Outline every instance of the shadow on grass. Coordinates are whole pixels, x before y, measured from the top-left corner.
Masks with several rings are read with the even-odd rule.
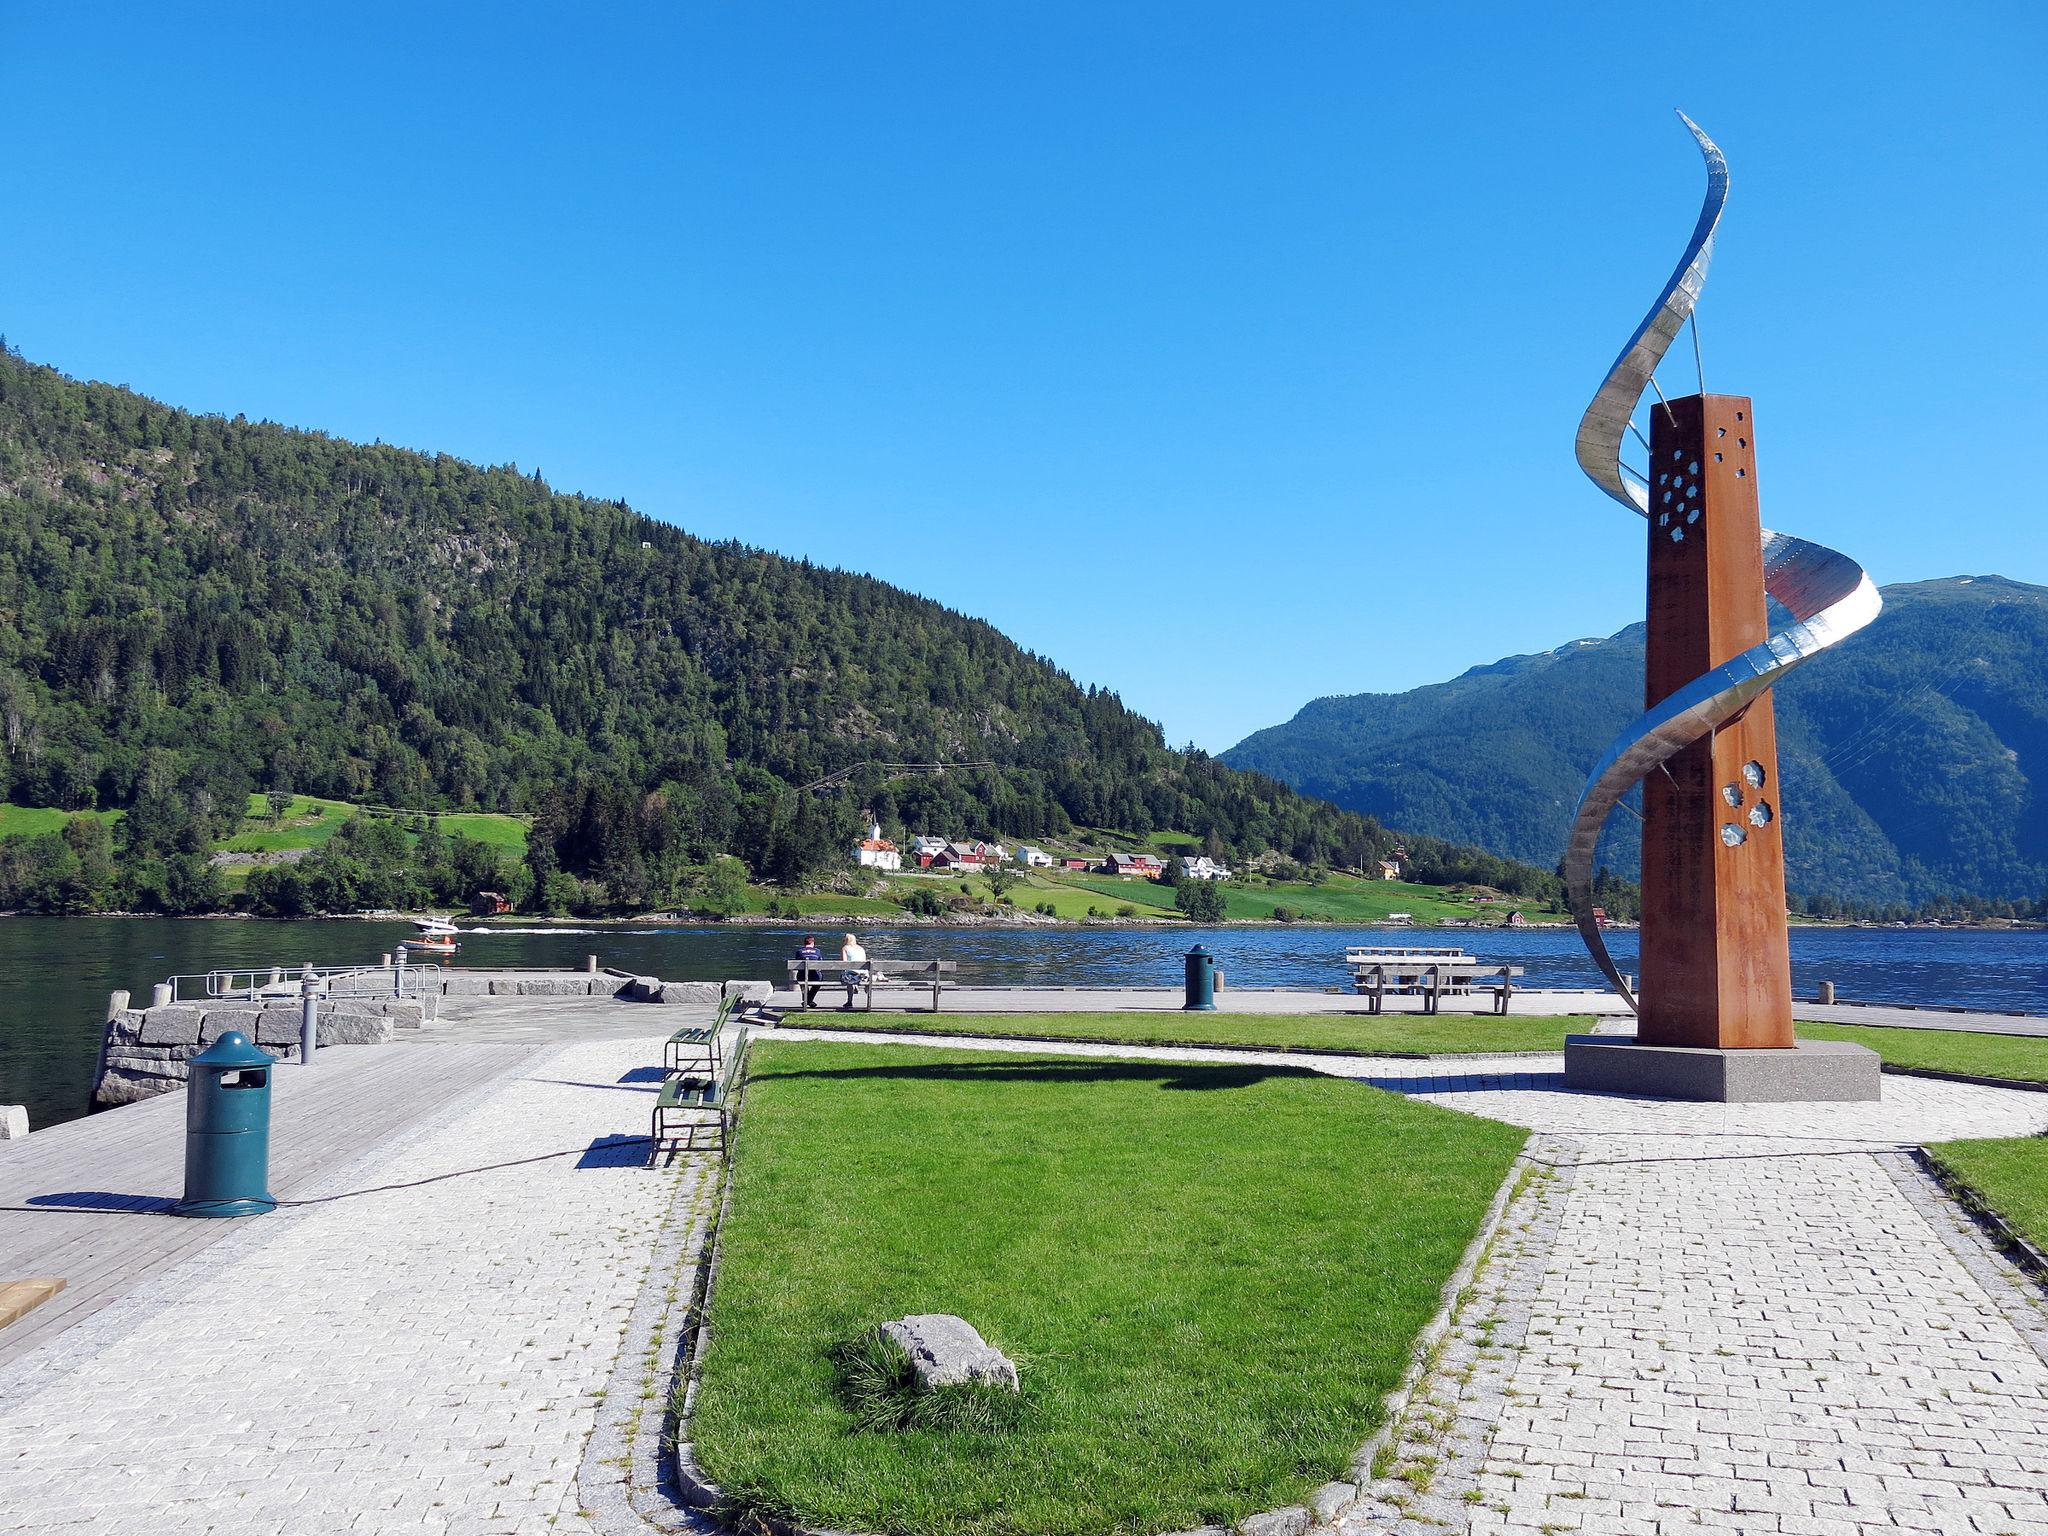
[[[1275,1065],[1105,1061],[1084,1059],[1067,1062],[1036,1060],[1013,1062],[919,1062],[839,1068],[802,1068],[771,1066],[754,1071],[755,1081],[784,1080],[979,1082],[1090,1085],[1151,1081],[1163,1090],[1212,1092],[1247,1087],[1275,1079],[1340,1081],[1306,1068]]]

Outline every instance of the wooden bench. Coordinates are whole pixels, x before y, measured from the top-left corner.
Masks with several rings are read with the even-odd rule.
[[[1381,1013],[1386,995],[1420,994],[1424,1000],[1423,1013],[1437,1014],[1442,996],[1465,996],[1476,990],[1491,990],[1494,1014],[1506,1015],[1514,989],[1514,979],[1524,974],[1523,966],[1495,965],[1467,957],[1461,960],[1414,962],[1392,959],[1368,963],[1354,975],[1357,990],[1368,998],[1370,1014]]]
[[[871,958],[865,967],[850,967],[834,961],[789,960],[786,965],[790,983],[803,1009],[817,1007],[812,998],[815,990],[843,988],[845,970],[856,969],[861,974],[854,987],[861,994],[864,1011],[872,1011],[874,990],[881,989],[930,990],[931,1012],[939,1012],[943,987],[957,968],[957,962],[943,960],[881,961]]]
[[[718,1069],[704,1076],[672,1075],[665,1080],[652,1111],[649,1160],[651,1165],[667,1146],[686,1151],[697,1150],[700,1130],[715,1131],[717,1149],[723,1154],[729,1150],[733,1108],[743,1080],[745,1052],[751,1025],[743,1020],[730,1031],[731,1039],[713,1050]]]

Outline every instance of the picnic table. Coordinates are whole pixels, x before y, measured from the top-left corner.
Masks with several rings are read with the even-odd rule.
[[[801,1007],[807,1011],[815,1007],[814,995],[817,990],[844,988],[846,972],[855,972],[854,988],[861,994],[863,1010],[871,1012],[875,989],[929,990],[932,1012],[939,1012],[943,986],[957,969],[957,962],[945,960],[879,959],[871,956],[865,966],[853,966],[829,959],[819,960],[793,959],[785,962],[791,988],[797,993]]]
[[[1514,989],[1514,980],[1524,974],[1524,967],[1481,960],[1455,948],[1351,948],[1345,954],[1356,991],[1368,997],[1370,1013],[1380,1013],[1388,995],[1421,995],[1424,1013],[1437,1014],[1443,996],[1465,996],[1483,987],[1493,993],[1493,1012],[1506,1014]]]

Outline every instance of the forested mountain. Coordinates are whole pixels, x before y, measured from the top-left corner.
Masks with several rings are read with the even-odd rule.
[[[1884,612],[1872,627],[1799,669],[1776,688],[1789,879],[1797,893],[1875,903],[1915,903],[1964,893],[2026,901],[2048,888],[2048,589],[1984,575],[1887,587]],[[1273,774],[1302,790],[1400,826],[1482,844],[1499,853],[1548,865],[1560,858],[1569,818],[1591,764],[1642,706],[1643,630],[1638,624],[1604,640],[1577,641],[1545,654],[1511,658],[1406,694],[1322,698],[1222,755],[1232,765]],[[1633,877],[1641,851],[1636,820],[1620,812],[1611,821],[1602,859]]]
[[[537,879],[559,867],[604,882],[619,905],[674,899],[678,870],[730,851],[761,878],[790,879],[843,856],[858,808],[928,830],[1043,838],[1080,826],[1187,831],[1234,855],[1277,849],[1300,861],[1362,865],[1391,846],[1379,825],[1164,742],[1157,727],[975,620],[872,579],[690,535],[615,503],[553,492],[537,475],[167,407],[126,389],[74,381],[0,347],[0,721],[5,797],[19,805],[126,807],[128,836],[189,858],[204,849],[207,823],[238,818],[247,792],[288,790],[392,807],[534,812]],[[918,779],[862,770],[833,798],[796,789],[866,760],[995,764]],[[1464,856],[1432,850],[1446,869]]]

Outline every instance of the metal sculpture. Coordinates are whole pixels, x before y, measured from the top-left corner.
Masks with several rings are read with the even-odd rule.
[[[1568,906],[1596,963],[1639,1016],[1639,1040],[1670,1045],[1791,1046],[1781,850],[1776,837],[1774,736],[1767,689],[1794,667],[1868,625],[1880,610],[1880,597],[1862,567],[1834,550],[1760,527],[1756,510],[1752,413],[1744,397],[1701,395],[1654,405],[1648,477],[1634,475],[1620,460],[1634,409],[1700,296],[1728,190],[1727,162],[1714,142],[1681,112],[1706,161],[1707,191],[1697,224],[1671,278],[1602,383],[1579,426],[1575,453],[1586,474],[1608,495],[1651,521],[1649,664],[1646,668],[1646,711],[1615,739],[1590,776],[1574,816],[1564,862]],[[1654,774],[1645,791],[1644,958],[1648,1015],[1608,954],[1593,906],[1594,855],[1605,820],[1630,788]],[[1764,592],[1790,612],[1792,623],[1767,633]],[[1729,985],[1767,1003],[1746,1024]],[[1665,926],[1653,944],[1653,913]],[[1782,1009],[1767,994],[1786,992]]]

